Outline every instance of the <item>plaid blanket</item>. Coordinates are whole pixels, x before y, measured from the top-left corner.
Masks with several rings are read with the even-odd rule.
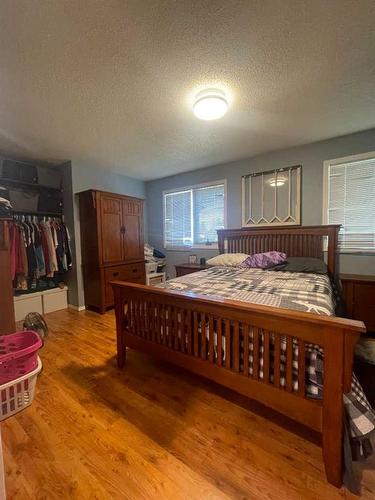
[[[215,267],[170,280],[161,286],[171,290],[191,292],[198,294],[291,309],[325,315],[334,315],[335,301],[330,281],[327,275],[319,275],[315,274],[265,271],[260,269],[249,269],[226,267]],[[345,409],[355,458],[363,458],[371,452],[371,444],[368,438],[375,429],[375,415],[357,379],[353,373],[351,392],[343,396]],[[321,399],[323,395],[324,351],[320,346],[306,343],[306,396]],[[280,385],[285,387],[286,357],[286,337],[280,337]],[[298,391],[298,342],[293,339],[293,390]],[[270,338],[270,379],[272,384],[274,367],[273,358],[275,338],[271,333]],[[260,355],[259,378],[263,379],[263,336],[261,332],[260,339]],[[252,336],[249,338],[249,374],[253,373],[253,353]],[[222,351],[225,358],[225,337],[222,337]],[[217,352],[215,338],[215,357]],[[208,329],[205,334],[208,338]]]

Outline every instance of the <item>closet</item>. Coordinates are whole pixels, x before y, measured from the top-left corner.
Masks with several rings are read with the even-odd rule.
[[[90,190],[79,193],[82,262],[86,307],[96,309],[103,313],[114,304],[113,292],[109,281],[120,280],[145,284],[144,240],[143,235],[143,200],[122,195],[94,190]]]
[[[64,222],[63,202],[64,196],[62,187],[63,181],[63,170],[58,166],[53,167],[0,158],[0,333],[15,331],[15,321],[22,321],[29,312],[47,313],[67,307],[67,289],[65,282],[72,265],[69,230]]]

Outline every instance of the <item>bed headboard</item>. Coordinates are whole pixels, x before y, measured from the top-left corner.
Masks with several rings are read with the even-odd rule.
[[[226,229],[218,230],[218,243],[220,255],[226,251],[229,253],[242,253],[251,254],[265,252],[274,250],[283,252],[292,257],[314,257],[323,259],[323,246],[324,238],[327,237],[327,264],[328,270],[332,276],[336,273],[336,259],[338,236],[340,225],[323,225],[321,226],[299,226],[297,227],[285,226],[254,228]]]

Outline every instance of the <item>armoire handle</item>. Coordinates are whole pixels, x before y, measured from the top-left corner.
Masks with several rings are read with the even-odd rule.
[[[126,227],[124,226],[122,226],[120,232],[123,234],[127,233],[126,232]]]

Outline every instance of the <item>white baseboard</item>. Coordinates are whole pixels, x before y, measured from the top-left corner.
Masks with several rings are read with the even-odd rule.
[[[72,304],[68,304],[68,308],[76,311],[82,311],[86,309],[85,306],[77,306]]]

